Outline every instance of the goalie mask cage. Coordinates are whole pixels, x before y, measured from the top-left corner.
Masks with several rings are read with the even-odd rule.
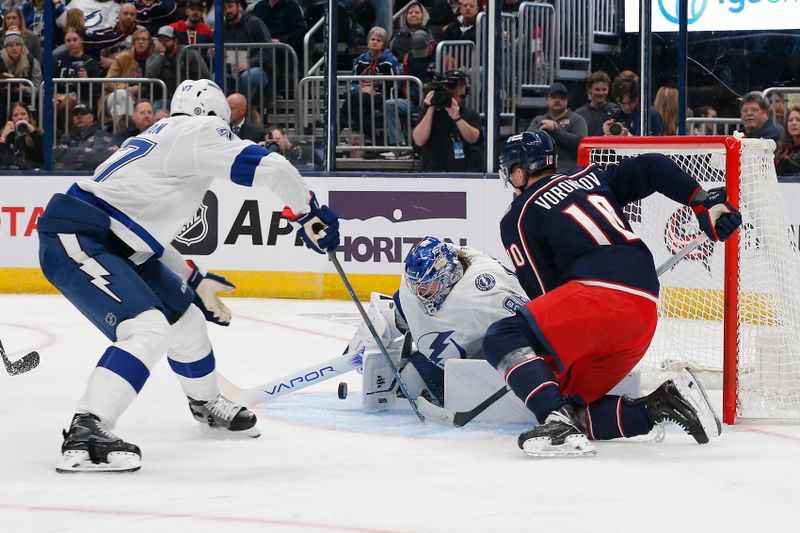
[[[666,154],[707,189],[725,185],[731,202],[742,210],[743,227],[725,243],[706,242],[661,276],[659,323],[652,343],[639,365],[643,385],[654,387],[674,371],[686,365],[694,369],[706,387],[723,389],[723,421],[729,424],[750,419],[797,422],[800,418],[800,259],[796,236],[790,231],[775,172],[772,141],[728,136],[700,137],[600,137],[584,139],[579,149],[579,165],[616,163],[623,158],[649,152]],[[649,247],[658,266],[701,233],[692,211],[657,193],[624,207],[633,230]]]

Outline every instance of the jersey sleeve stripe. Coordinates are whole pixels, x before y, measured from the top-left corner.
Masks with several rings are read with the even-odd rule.
[[[231,181],[240,185],[248,186],[252,187],[256,169],[259,165],[262,158],[268,156],[271,152],[256,144],[252,144],[245,147],[236,157],[231,167],[230,176]]]
[[[97,207],[114,219],[130,230],[145,242],[158,258],[164,253],[164,247],[145,229],[121,211],[93,194],[80,188],[77,184],[74,184],[67,192],[68,195],[75,197]]]

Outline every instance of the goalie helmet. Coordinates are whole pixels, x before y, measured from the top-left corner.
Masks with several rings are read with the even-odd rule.
[[[556,169],[557,161],[557,150],[554,142],[548,133],[540,130],[526,131],[508,138],[499,159],[500,167],[499,174],[506,184],[510,183],[510,176],[515,166],[519,164],[528,175],[540,170],[548,168]]]
[[[412,293],[419,299],[428,315],[432,315],[436,313],[453,287],[463,276],[463,267],[458,259],[456,247],[431,236],[426,236],[411,249],[405,261],[405,283]]]
[[[227,123],[230,121],[231,109],[221,88],[211,80],[202,79],[200,80],[185,80],[177,87],[171,101],[171,115],[184,114],[190,116],[217,116]]]

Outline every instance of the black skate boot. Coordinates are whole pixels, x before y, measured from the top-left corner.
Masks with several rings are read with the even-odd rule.
[[[690,369],[684,368],[678,376],[664,383],[643,399],[649,416],[654,423],[669,421],[673,422],[680,426],[700,444],[709,443],[709,437],[719,436],[721,429],[721,424],[709,402],[705,391]]]
[[[69,431],[63,431],[64,441],[62,445],[62,460],[56,468],[57,473],[98,472],[132,472],[140,469],[141,453],[138,446],[125,442],[110,431],[96,415],[85,413],[74,414]]]
[[[190,410],[204,430],[209,428],[215,431],[225,431],[232,435],[246,436],[253,438],[260,436],[260,432],[256,426],[256,416],[246,408],[227,399],[222,394],[218,394],[214,400],[196,400],[188,397]]]
[[[539,457],[573,457],[593,455],[597,452],[595,448],[590,442],[585,433],[581,428],[577,420],[572,406],[566,404],[557,410],[550,413],[543,424],[536,427],[519,435],[518,440],[519,447],[528,455]]]

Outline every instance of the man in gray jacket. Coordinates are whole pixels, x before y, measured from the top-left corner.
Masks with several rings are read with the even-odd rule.
[[[164,26],[159,29],[157,34],[158,42],[155,47],[156,52],[147,59],[145,66],[145,78],[155,78],[163,80],[166,86],[169,98],[171,98],[180,80],[189,79],[211,79],[209,67],[198,51],[194,49],[184,49],[177,39],[177,31],[171,26]],[[160,108],[161,100],[154,105],[156,111]],[[180,75],[177,68],[178,61],[180,61]]]
[[[555,141],[558,151],[560,168],[565,169],[577,166],[577,149],[581,139],[587,135],[587,125],[585,119],[568,108],[568,92],[565,86],[559,82],[555,82],[549,88],[547,94],[547,101],[548,113],[534,117],[527,131],[539,130],[546,131]]]

